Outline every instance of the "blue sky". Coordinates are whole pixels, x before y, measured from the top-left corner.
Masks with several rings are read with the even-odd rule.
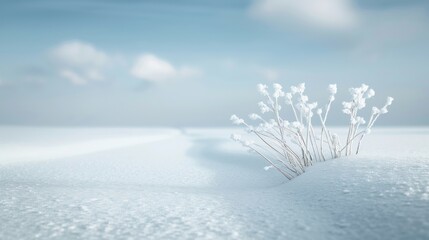
[[[278,82],[286,86],[306,81],[310,98],[322,102],[327,98],[326,85],[337,82],[339,91],[335,108],[339,111],[342,100],[348,100],[347,89],[365,83],[376,89],[376,97],[370,104],[381,105],[389,95],[396,98],[389,114],[379,121],[379,125],[429,125],[429,108],[420,108],[429,98],[427,92],[429,88],[429,3],[421,0],[355,0],[327,0],[322,4],[315,0],[286,0],[228,1],[224,0],[146,1],[47,1],[43,0],[27,1],[1,1],[0,17],[0,124],[27,125],[136,126],[229,126],[229,116],[233,113],[244,115],[257,111],[258,96],[255,85],[260,82],[268,84]],[[332,115],[331,124],[346,123],[346,117],[339,113]]]

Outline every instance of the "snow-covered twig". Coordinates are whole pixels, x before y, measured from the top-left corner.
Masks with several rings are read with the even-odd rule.
[[[342,146],[338,135],[330,131],[326,125],[331,106],[334,101],[337,90],[337,84],[330,84],[328,90],[330,94],[328,102],[324,109],[320,108],[316,110],[321,126],[321,131],[319,136],[315,134],[312,121],[313,113],[317,106],[317,102],[310,102],[305,92],[306,85],[302,83],[291,87],[289,92],[284,92],[281,84],[275,83],[273,87],[273,94],[268,93],[268,85],[258,84],[258,91],[267,99],[258,103],[261,114],[272,114],[272,118],[266,119],[255,113],[250,114],[249,119],[261,122],[256,126],[252,126],[236,115],[231,115],[231,120],[234,124],[245,126],[249,134],[254,136],[255,141],[243,139],[241,135],[233,134],[231,138],[259,155],[270,164],[266,169],[273,168],[289,179],[304,173],[306,168],[318,161],[326,161],[325,149],[329,150],[331,158],[351,155],[353,151],[354,141],[358,141],[355,154],[358,154],[364,136],[370,133],[372,127],[379,116],[388,112],[386,108],[392,104],[393,98],[389,97],[384,106],[380,109],[373,107],[371,116],[367,123],[362,116],[358,116],[358,112],[366,106],[366,100],[372,98],[376,92],[364,84],[357,88],[349,88],[352,98],[351,102],[343,102],[343,112],[350,116],[348,134],[345,142]],[[295,121],[289,122],[279,114],[282,109],[281,99],[290,107]],[[365,130],[358,129],[366,123]]]

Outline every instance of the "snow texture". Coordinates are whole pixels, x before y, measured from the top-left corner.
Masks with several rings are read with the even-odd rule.
[[[376,129],[363,145],[361,156],[332,160],[310,167],[306,173],[288,182],[278,173],[272,170],[264,171],[265,163],[258,157],[247,153],[237,144],[229,140],[230,129],[172,129],[36,128],[0,127],[0,239],[246,239],[429,239],[429,129]]]

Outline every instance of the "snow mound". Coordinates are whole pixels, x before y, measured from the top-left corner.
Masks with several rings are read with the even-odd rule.
[[[336,159],[310,167],[305,174],[289,182],[276,172],[263,170],[264,164],[257,156],[249,155],[239,146],[229,140],[230,129],[186,129],[181,131],[173,129],[62,129],[38,128],[5,128],[0,128],[0,182],[0,239],[152,239],[429,239],[429,131],[425,129],[387,129],[374,132],[363,147],[363,155],[353,158]],[[11,145],[24,147],[12,151]],[[23,155],[26,149],[33,154]],[[33,149],[47,149],[40,153]]]
[[[22,129],[16,128],[6,128],[2,127],[0,131],[2,134],[0,137],[0,164],[58,159],[62,158],[82,155],[135,145],[158,141],[169,138],[180,133],[178,131],[163,129],[159,129],[155,131],[136,129],[80,129],[76,131],[73,129],[47,128],[26,128]]]

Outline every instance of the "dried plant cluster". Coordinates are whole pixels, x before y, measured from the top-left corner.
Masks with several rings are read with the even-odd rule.
[[[282,85],[275,83],[273,87],[273,93],[269,93],[267,85],[258,84],[258,90],[265,100],[258,103],[262,116],[255,113],[249,115],[250,120],[258,122],[255,127],[236,115],[231,115],[231,120],[234,124],[245,126],[249,136],[245,139],[241,135],[232,134],[232,139],[240,143],[251,151],[256,153],[268,162],[266,169],[274,168],[289,180],[305,172],[306,168],[317,162],[359,153],[361,143],[365,136],[370,133],[373,126],[379,116],[388,112],[388,107],[393,103],[393,98],[389,96],[383,108],[372,107],[372,112],[367,122],[358,112],[366,107],[366,101],[375,95],[375,91],[363,83],[360,87],[348,89],[352,97],[351,101],[342,103],[343,107],[342,111],[350,117],[347,138],[341,141],[338,135],[327,128],[327,119],[337,92],[337,84],[330,84],[328,90],[330,95],[327,104],[322,108],[317,108],[318,102],[310,102],[308,97],[305,93],[305,83],[290,87],[290,92],[284,92]],[[285,104],[292,109],[293,121],[289,122],[280,115],[282,104]],[[313,126],[314,112],[322,128],[316,132]]]

